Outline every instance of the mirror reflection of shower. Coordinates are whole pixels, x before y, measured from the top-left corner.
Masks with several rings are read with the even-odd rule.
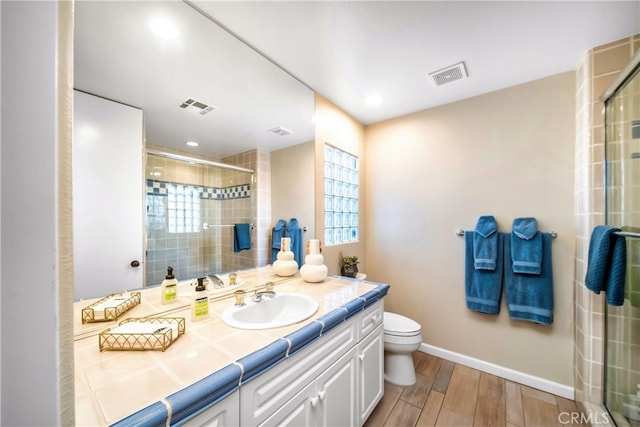
[[[172,266],[178,281],[254,267],[253,248],[234,252],[234,228],[236,224],[249,224],[251,240],[254,240],[253,220],[254,216],[253,170],[216,162],[210,162],[148,149],[145,169],[147,262],[146,263],[146,285],[158,284],[164,279],[168,266]]]

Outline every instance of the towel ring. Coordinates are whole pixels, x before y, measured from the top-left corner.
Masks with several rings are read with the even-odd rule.
[[[459,228],[455,230],[455,233],[456,235],[461,237],[465,235],[465,231],[461,228]],[[557,232],[553,230],[552,230],[548,232],[554,240],[557,236]]]

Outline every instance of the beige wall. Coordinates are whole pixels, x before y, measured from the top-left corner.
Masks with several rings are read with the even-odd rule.
[[[422,325],[424,343],[569,386],[573,385],[573,265],[575,233],[573,194],[574,156],[574,108],[575,74],[568,72],[488,94],[376,124],[366,128],[366,183],[367,243],[368,278],[392,285],[386,303],[386,309],[411,317]],[[535,216],[541,230],[556,230],[559,236],[553,241],[555,322],[550,326],[510,320],[503,295],[501,313],[497,316],[476,313],[466,309],[464,287],[464,240],[453,233],[458,228],[473,229],[479,215],[495,215],[501,231],[510,232],[514,217]]]
[[[315,213],[314,192],[314,143],[310,142],[271,152],[271,193],[273,228],[279,219],[283,219],[288,223],[291,218],[297,218],[301,228],[306,227],[307,231],[303,233],[303,248],[306,248],[306,240],[316,238],[314,217]]]
[[[315,210],[316,234],[323,243],[323,255],[330,274],[339,274],[341,254],[345,256],[358,256],[360,262],[358,266],[359,270],[366,272],[367,266],[365,255],[365,242],[367,238],[366,227],[366,220],[367,214],[364,203],[365,191],[366,162],[363,160],[365,155],[364,134],[365,127],[321,95],[316,94],[315,148],[316,174],[316,205]],[[324,143],[328,143],[360,158],[359,167],[359,241],[340,245],[324,246]]]

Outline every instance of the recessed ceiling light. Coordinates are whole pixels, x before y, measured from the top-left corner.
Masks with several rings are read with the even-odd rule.
[[[160,37],[167,39],[173,39],[177,37],[178,33],[177,29],[174,24],[165,18],[159,17],[151,20],[149,24],[153,32]]]
[[[194,141],[189,141],[185,143],[187,144],[186,145],[191,147],[195,147],[199,146],[199,143],[198,143]]]
[[[380,94],[370,94],[365,100],[365,102],[367,106],[376,106],[381,104],[383,100]]]

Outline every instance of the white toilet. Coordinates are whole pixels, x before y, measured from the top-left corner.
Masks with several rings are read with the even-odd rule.
[[[408,386],[413,385],[416,381],[415,370],[413,362],[412,353],[417,350],[422,342],[421,331],[421,326],[413,320],[398,314],[389,312],[384,312],[384,376],[385,380],[393,384],[403,386]]]

